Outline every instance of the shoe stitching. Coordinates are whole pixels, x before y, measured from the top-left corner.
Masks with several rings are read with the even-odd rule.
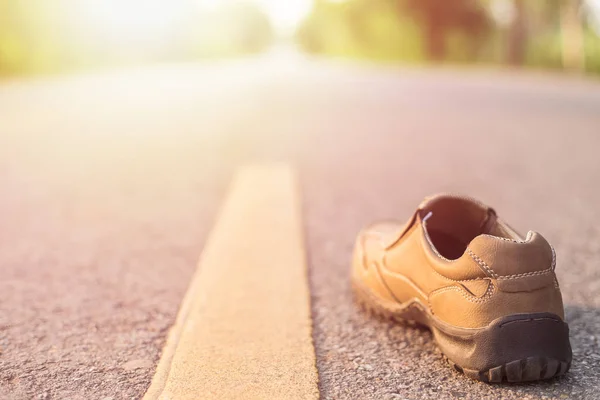
[[[532,231],[529,231],[525,239],[523,240],[518,240],[502,237],[500,236],[496,236],[488,234],[481,234],[481,236],[489,237],[495,239],[499,239],[508,242],[519,244],[525,244],[529,242],[531,240],[532,236]]]
[[[501,280],[519,279],[519,278],[542,275],[550,273],[554,271],[556,266],[556,254],[553,246],[550,245],[552,253],[552,258],[551,265],[549,268],[542,270],[523,273],[508,275],[499,276],[493,272],[490,267],[489,272],[493,274],[496,279]],[[482,268],[489,268],[485,262],[480,258],[474,254],[471,250],[467,249],[467,251],[478,263]],[[480,260],[483,265],[479,263]]]
[[[467,282],[484,280],[488,277],[479,278],[476,278],[457,280],[447,277],[443,275],[436,270],[432,264],[428,263],[427,264],[435,274],[436,274],[444,279],[454,282]],[[452,260],[449,260],[441,255],[433,245],[429,236],[426,230],[424,229],[423,231],[428,242],[432,250],[434,250],[437,255],[441,258],[449,262],[452,262]],[[425,251],[422,246],[420,246],[423,251],[424,253]]]
[[[401,274],[395,273],[388,269],[385,263],[385,258],[382,258],[380,264],[376,261],[370,261],[369,264],[374,266],[376,270],[377,276],[379,280],[384,286],[388,291],[388,292],[396,301],[400,305],[407,303],[399,300],[388,286],[386,281],[381,273],[380,268],[384,268],[390,273],[400,276],[407,280],[407,283],[414,287],[420,295],[428,301],[428,296],[411,280],[407,277]],[[415,307],[420,308],[418,304],[414,304],[419,303],[425,310],[425,306],[422,302],[421,299],[417,297],[413,297],[414,303],[410,304],[405,308],[408,309]],[[375,296],[371,293],[369,293],[370,296]],[[363,260],[361,264],[365,265]]]
[[[552,251],[552,264],[550,268],[554,271],[556,267],[556,253],[554,248],[551,244],[550,246]],[[559,289],[559,284],[556,275],[554,275],[554,287],[557,289]]]
[[[467,253],[472,257],[475,262],[489,274],[493,277],[496,278],[500,277],[486,264],[486,263],[469,249],[466,249]]]
[[[559,323],[563,321],[558,320],[554,318],[546,317],[540,317],[538,318],[533,318],[517,320],[510,321],[502,323],[499,327],[501,328],[505,326],[510,324],[527,322],[540,321],[548,320]]]
[[[544,270],[510,275],[500,276],[493,271],[483,260],[467,248],[466,251],[472,257],[476,263],[494,278],[500,280],[504,280],[517,279],[525,277],[543,275],[554,271],[556,264],[556,255],[554,247],[550,245],[552,253],[552,259],[550,268]],[[474,302],[482,302],[487,301],[488,298],[491,297],[494,286],[491,282],[481,299],[469,294],[462,288],[455,286],[439,289],[431,293],[430,296],[436,293],[439,293],[450,290],[459,290],[462,296],[468,300]],[[438,272],[431,264],[427,263],[435,274],[446,280],[459,283],[485,280],[487,278],[476,278],[460,280],[456,280],[445,276]],[[391,272],[387,266],[385,260],[385,250],[382,259],[382,267]],[[499,237],[499,239],[517,243],[525,243],[509,239]],[[558,289],[558,283],[556,277],[554,280],[554,286]],[[468,296],[472,296],[474,298],[469,298]]]
[[[527,240],[521,241],[507,238],[496,236],[491,235],[487,234],[481,234],[481,236],[490,237],[494,239],[499,239],[508,242],[520,244],[524,244],[527,243]]]
[[[466,279],[458,280],[453,279],[445,276],[438,272],[431,264],[427,263],[431,268],[433,272],[444,279],[454,282],[460,283],[465,282],[479,281],[488,279],[487,277],[479,278]]]
[[[552,268],[548,268],[548,269],[538,271],[523,273],[510,275],[502,276],[498,276],[497,279],[500,280],[506,280],[515,279],[532,276],[542,275],[547,274],[553,272]]]
[[[397,299],[394,293],[388,285],[381,271],[382,269],[386,270],[390,274],[399,276],[415,289],[423,298],[427,298],[427,294],[414,282],[409,278],[403,274],[395,272],[388,268],[386,261],[386,251],[385,247],[381,241],[381,235],[372,233],[368,233],[363,236],[360,244],[362,252],[362,266],[366,268],[367,265],[373,265],[381,282],[393,298],[400,304],[401,300]],[[382,255],[378,259],[371,259],[367,256],[367,252],[365,250],[365,236],[370,236],[374,238],[378,241],[379,245],[383,247]]]
[[[395,276],[400,277],[400,279],[404,279],[408,284],[412,286],[425,298],[427,298],[426,294],[420,286],[415,282],[404,274],[393,271],[388,267],[386,262],[385,253],[384,253],[379,262],[379,263],[375,262],[376,265],[381,267],[381,268],[386,270],[388,274]],[[392,292],[385,282],[385,280],[381,273],[378,267],[378,272],[380,275],[382,280],[385,284],[386,288],[387,286],[391,293]]]
[[[494,284],[490,282],[485,294],[480,298],[476,297],[470,294],[464,289],[460,287],[456,286],[451,286],[439,289],[431,292],[428,298],[429,305],[432,310],[433,308],[431,302],[432,295],[438,294],[449,291],[457,291],[467,300],[474,303],[483,303],[487,301],[493,294],[495,290]]]

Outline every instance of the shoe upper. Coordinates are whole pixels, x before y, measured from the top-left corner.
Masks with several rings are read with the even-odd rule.
[[[444,194],[425,199],[409,221],[403,224],[389,222],[376,224],[364,230],[359,236],[356,248],[353,272],[371,291],[385,301],[407,304],[413,302],[426,309],[433,317],[455,326],[473,328],[486,326],[496,319],[504,316],[523,313],[550,312],[564,319],[563,302],[554,270],[556,262],[554,249],[539,233],[531,231],[524,238],[498,217],[493,209],[471,198]]]

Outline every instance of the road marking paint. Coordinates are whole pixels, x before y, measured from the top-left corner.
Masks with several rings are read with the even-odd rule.
[[[293,171],[287,166],[243,167],[237,174],[220,216],[203,252],[196,272],[168,338],[151,385],[143,399],[317,399],[319,395],[315,356],[311,333],[312,329],[299,193]]]

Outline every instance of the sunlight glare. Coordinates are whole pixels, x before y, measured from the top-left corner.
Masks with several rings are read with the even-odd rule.
[[[102,35],[110,34],[122,40],[134,39],[152,41],[164,34],[171,28],[180,14],[182,2],[157,0],[85,0],[80,2],[81,14],[92,29]]]
[[[185,15],[188,2],[181,0],[82,0],[79,4],[79,13],[84,19],[87,25],[99,34],[117,36],[121,39],[132,40],[155,40],[166,34],[169,29],[174,29],[177,19]],[[266,14],[277,33],[286,35],[291,34],[308,14],[312,8],[313,0],[195,0],[196,7],[199,12],[208,12],[237,3],[254,3]]]
[[[291,34],[296,29],[303,19],[307,16],[311,9],[313,4],[312,0],[289,0],[285,1],[279,0],[257,0],[258,4],[266,13],[277,32],[283,34]]]

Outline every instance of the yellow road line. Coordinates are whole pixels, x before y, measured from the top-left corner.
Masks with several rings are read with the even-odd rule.
[[[312,327],[299,195],[293,172],[287,166],[244,167],[238,173],[216,225],[203,251],[197,270],[168,339],[151,385],[144,399],[318,399],[317,374],[311,332]]]

